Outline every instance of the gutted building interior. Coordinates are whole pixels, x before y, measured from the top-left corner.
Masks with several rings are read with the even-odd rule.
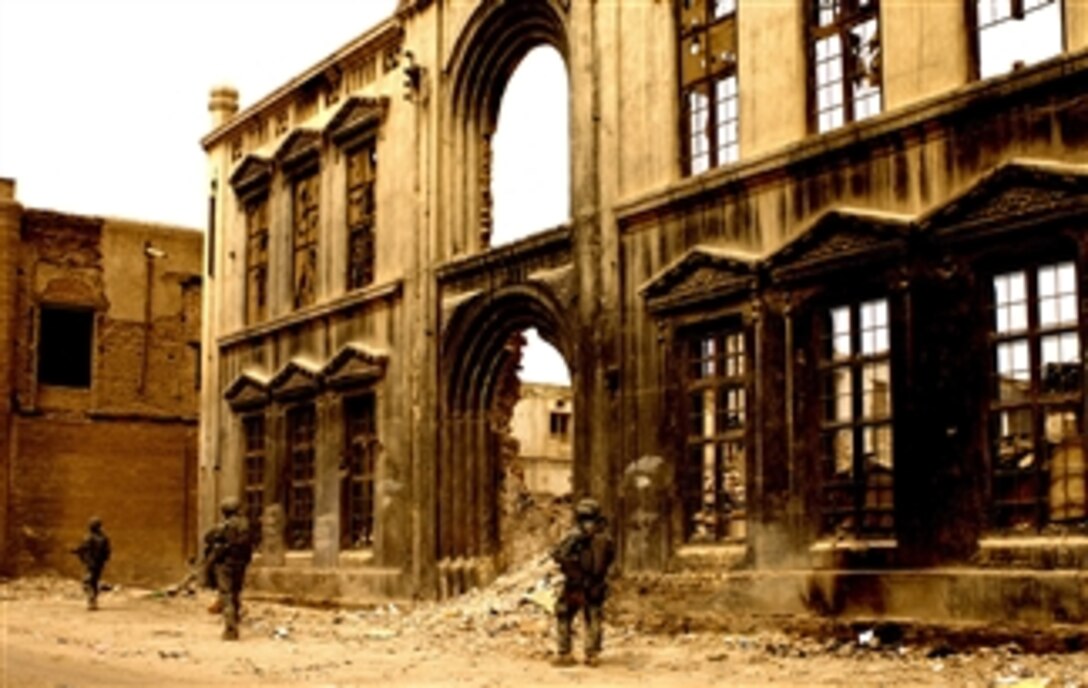
[[[620,545],[623,572],[670,591],[729,589],[724,598],[751,611],[912,614],[958,619],[1087,619],[1081,571],[1088,555],[1083,373],[1086,162],[1088,158],[1088,6],[1066,0],[986,0],[930,4],[904,0],[634,0],[604,4],[587,0],[405,0],[393,16],[241,112],[231,88],[213,90],[208,151],[210,221],[206,262],[200,521],[210,523],[219,497],[238,494],[263,532],[254,578],[259,586],[338,596],[451,594],[489,580],[501,565],[498,499],[503,430],[495,420],[511,361],[510,336],[533,327],[560,352],[571,374],[573,491],[602,500]],[[491,144],[505,87],[523,57],[543,45],[561,54],[569,76],[570,222],[492,247]]]

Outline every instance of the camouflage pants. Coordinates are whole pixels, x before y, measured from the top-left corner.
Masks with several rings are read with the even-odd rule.
[[[219,606],[224,620],[224,627],[223,638],[232,639],[238,637],[238,627],[241,611],[241,592],[242,586],[238,576],[231,570],[222,566],[216,573],[216,580]]]
[[[87,601],[88,609],[97,609],[97,599],[99,592],[101,569],[92,567],[87,569],[82,582],[84,591]]]
[[[577,601],[565,601],[561,599],[556,606],[556,613],[558,637],[558,653],[562,656],[571,654],[572,648],[572,627],[574,618],[580,610],[583,614],[585,629],[585,640],[584,645],[586,657],[594,657],[600,654],[602,647],[602,634],[603,604],[597,603],[581,603]]]

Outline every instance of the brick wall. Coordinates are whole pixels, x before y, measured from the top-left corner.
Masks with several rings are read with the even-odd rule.
[[[115,552],[106,572],[105,580],[132,583],[165,583],[182,577],[187,557],[194,554],[196,426],[192,425],[140,422],[28,417],[15,419],[15,452],[11,490],[11,513],[15,526],[16,568],[19,573],[50,568],[71,576],[81,571],[77,559],[66,552],[82,539],[89,516],[101,516]]]

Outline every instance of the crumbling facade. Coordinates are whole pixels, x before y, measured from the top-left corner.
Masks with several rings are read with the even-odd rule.
[[[1082,347],[1086,327],[1084,206],[1088,6],[1060,0],[928,3],[899,0],[634,0],[404,1],[395,15],[241,114],[229,89],[213,94],[214,129],[207,137],[214,241],[209,243],[202,483],[204,521],[223,494],[244,494],[264,533],[258,582],[342,594],[454,591],[492,575],[497,536],[495,486],[499,442],[488,420],[513,334],[533,326],[562,353],[570,368],[575,409],[573,490],[599,498],[614,519],[625,573],[685,569],[704,585],[737,585],[748,609],[925,613],[952,618],[1087,618],[1079,575],[1086,554]],[[566,60],[570,83],[571,219],[568,225],[490,249],[490,140],[504,87],[522,57],[537,45],[553,45]]]
[[[48,569],[74,575],[82,570],[79,561],[68,551],[82,540],[91,516],[100,516],[113,542],[114,553],[105,575],[110,581],[160,583],[181,577],[188,559],[196,554],[197,421],[200,371],[202,233],[197,231],[118,219],[85,216],[24,207],[15,199],[15,182],[3,179],[0,183],[0,239],[5,283],[0,287],[0,326],[6,346],[0,354],[0,383],[4,390],[0,426],[5,478],[0,489],[0,560],[7,575]]]

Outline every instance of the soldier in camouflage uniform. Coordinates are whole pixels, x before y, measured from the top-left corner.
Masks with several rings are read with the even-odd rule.
[[[551,556],[559,565],[564,577],[564,583],[556,605],[558,640],[558,655],[554,663],[560,666],[573,665],[571,633],[573,620],[579,611],[583,612],[585,627],[585,663],[596,667],[602,647],[603,608],[607,592],[606,576],[614,557],[613,541],[606,531],[607,521],[601,516],[599,504],[594,499],[579,500],[575,508],[575,526],[552,551]]]
[[[205,535],[205,564],[208,568],[208,582],[213,584],[218,593],[217,606],[221,609],[225,625],[222,636],[223,640],[238,640],[238,627],[241,611],[241,595],[246,569],[252,557],[252,543],[246,518],[240,514],[239,500],[227,497],[221,504],[223,520]]]
[[[98,606],[97,601],[101,574],[111,554],[110,540],[103,531],[101,519],[93,516],[88,523],[88,534],[77,548],[73,549],[72,553],[77,555],[85,568],[85,574],[83,580],[83,589],[87,599],[87,610],[96,610]]]

